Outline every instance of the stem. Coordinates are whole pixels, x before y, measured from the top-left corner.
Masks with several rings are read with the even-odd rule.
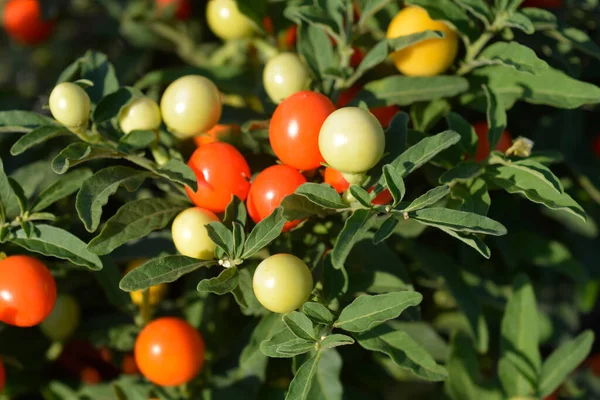
[[[457,72],[457,75],[464,75],[469,72],[476,66],[472,64],[473,61],[479,54],[485,46],[495,35],[495,31],[490,30],[483,33],[472,45],[467,48],[466,53],[465,60]]]
[[[142,326],[143,326],[147,325],[150,321],[152,316],[152,308],[150,304],[150,289],[148,288],[149,289],[144,289],[142,293],[142,304],[140,309],[140,313],[142,322]]]

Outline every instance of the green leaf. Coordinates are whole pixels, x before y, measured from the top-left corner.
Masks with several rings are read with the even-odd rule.
[[[4,170],[4,166],[1,158],[0,159],[0,206],[2,207],[3,211],[4,218],[12,219],[20,214],[20,209],[19,198],[15,193],[10,183],[10,179],[6,174]]]
[[[510,165],[494,165],[487,168],[486,172],[488,179],[508,192],[514,194],[520,194],[535,203],[542,204],[547,207],[554,210],[562,210],[580,218],[584,221],[586,220],[586,214],[582,207],[576,202],[566,193],[560,193],[555,188],[551,187],[545,179],[541,179],[539,175],[528,169],[522,167]]]
[[[183,256],[176,255],[157,258],[153,259],[129,272],[120,282],[119,287],[128,292],[145,289],[163,283],[170,283],[175,281],[182,276],[202,267],[209,267],[216,264],[216,261],[205,261]]]
[[[247,218],[247,213],[246,208],[243,202],[238,197],[234,195],[231,200],[224,212],[223,224],[227,226],[227,227],[231,227],[234,222],[238,223],[243,226],[247,225],[246,224]]]
[[[458,114],[453,112],[449,112],[447,116],[447,120],[449,128],[454,131],[460,134],[461,138],[459,143],[462,149],[471,157],[473,157],[476,151],[477,147],[478,138],[472,125]]]
[[[99,235],[92,240],[88,245],[88,249],[96,254],[103,255],[110,254],[111,252],[129,241],[145,237],[152,232],[156,230],[162,229],[178,214],[188,206],[184,203],[163,198],[146,198],[128,202],[120,208],[114,216],[109,219]]]
[[[531,382],[531,378],[537,379],[541,368],[541,358],[539,350],[538,317],[535,295],[531,284],[526,276],[520,275],[515,282],[512,295],[507,304],[501,326],[501,351],[498,374],[506,393],[510,396],[534,394],[536,381]]]
[[[465,182],[475,178],[480,175],[484,173],[484,171],[481,165],[477,163],[471,162],[464,162],[459,164],[447,171],[442,174],[439,179],[439,182],[443,184],[449,184],[453,182]]]
[[[372,207],[371,202],[371,198],[369,194],[366,190],[359,186],[352,184],[349,189],[350,195],[363,207],[368,209]]]
[[[489,22],[492,17],[492,12],[489,7],[485,0],[456,0],[456,3],[462,8],[466,10],[484,22]]]
[[[591,330],[586,330],[574,339],[567,341],[560,345],[543,363],[539,384],[539,393],[544,397],[548,396],[558,388],[562,384],[572,371],[573,371],[584,361],[591,351],[595,335]]]
[[[399,221],[396,216],[390,215],[379,228],[376,232],[373,239],[373,243],[377,245],[381,243],[390,237],[394,233],[396,228],[399,223]]]
[[[324,183],[322,184],[310,183],[304,183],[296,189],[295,194],[305,197],[313,203],[325,208],[334,209],[343,209],[349,207],[342,200],[340,195],[329,185]]]
[[[232,292],[236,302],[240,305],[242,313],[245,315],[262,315],[268,312],[259,302],[253,291],[253,284],[252,279],[256,266],[251,266],[239,270],[239,285]]]
[[[323,351],[309,392],[308,398],[312,400],[342,400],[344,390],[340,378],[343,363],[342,358],[336,350],[331,349],[327,351]]]
[[[460,332],[457,332],[452,339],[452,350],[447,365],[448,375],[448,379],[446,383],[446,390],[450,393],[452,398],[456,400],[478,400],[483,398],[478,383],[481,379],[479,369],[478,355],[469,337],[466,336]]]
[[[285,398],[287,400],[310,400],[310,391],[313,381],[313,380],[318,368],[319,361],[323,353],[320,350],[316,355],[305,361],[299,369],[291,382]]]
[[[293,357],[315,350],[316,346],[315,341],[307,341],[303,339],[296,339],[292,341],[292,342],[280,345],[277,349],[278,353],[287,357]]]
[[[46,126],[41,126],[21,136],[13,145],[10,150],[11,155],[15,156],[21,154],[32,147],[41,144],[54,137],[71,135],[72,133],[67,129],[61,126],[45,125]]]
[[[592,84],[574,79],[559,70],[551,68],[542,73],[533,75],[516,71],[512,68],[501,66],[487,66],[473,71],[470,76],[472,87],[480,87],[482,83],[488,85],[501,99],[508,110],[516,101],[520,99],[533,104],[541,104],[559,108],[574,109],[586,104],[595,104],[600,102],[600,88]],[[482,91],[464,96],[463,101],[481,100],[486,96]],[[552,85],[547,84],[552,81]]]
[[[430,381],[442,381],[446,379],[448,374],[446,370],[443,366],[438,365],[428,352],[405,332],[393,329],[386,325],[381,325],[375,329],[355,335],[356,340],[364,348],[371,351],[381,352],[387,355],[401,368],[412,371],[418,377]]]
[[[383,39],[372,48],[365,56],[357,68],[352,78],[355,80],[362,76],[368,71],[383,62],[387,60],[389,53],[393,51],[398,51],[425,40],[444,38],[443,32],[439,31],[426,30],[426,31],[416,33],[391,39]]]
[[[514,11],[518,9],[518,8],[524,0],[495,0],[495,3],[498,9],[504,11]]]
[[[331,68],[336,68],[337,63],[333,47],[326,32],[316,25],[310,24],[307,25],[301,24],[298,28],[297,51],[305,61],[316,77],[318,81],[324,81],[326,86],[330,85],[326,77],[326,71]]]
[[[480,253],[484,258],[489,259],[491,256],[491,252],[488,246],[484,243],[482,239],[475,234],[454,231],[454,230],[443,228],[438,228],[447,234],[461,241],[470,247],[474,249]]]
[[[295,334],[286,326],[283,329],[278,331],[269,338],[265,340],[260,343],[260,349],[262,353],[269,357],[274,358],[286,358],[291,357],[287,354],[282,354],[277,351],[280,346],[288,346],[294,343],[298,340]]]
[[[188,187],[194,191],[197,191],[197,179],[193,170],[183,162],[177,159],[171,158],[165,165],[152,169],[154,173],[171,181]]]
[[[278,207],[266,218],[261,221],[257,224],[249,235],[244,246],[244,252],[241,259],[247,259],[262,249],[278,237],[281,233],[286,222],[286,221],[283,217],[283,209]]]
[[[559,193],[563,194],[564,189],[560,180],[549,168],[534,160],[530,159],[524,159],[517,161],[500,161],[501,164],[513,167],[521,170],[527,174],[533,175],[535,177],[529,179],[534,181],[543,183]]]
[[[308,198],[294,193],[285,197],[282,201],[281,206],[283,209],[283,215],[288,221],[305,219],[314,216],[324,217],[335,213],[333,210],[323,207],[312,202]],[[349,207],[346,203],[345,207]]]
[[[39,126],[50,125],[57,125],[57,122],[53,118],[29,111],[12,110],[10,111],[0,111],[0,127],[5,128],[9,127],[30,128],[35,128]]]
[[[361,239],[371,226],[373,221],[373,215],[370,210],[365,210],[361,209],[355,211],[346,221],[342,230],[338,236],[337,240],[332,252],[332,261],[334,268],[339,269],[343,268],[344,263],[355,243]]]
[[[528,47],[515,42],[497,42],[485,48],[477,59],[476,62],[488,65],[497,64],[508,66],[513,68],[518,71],[533,74],[537,74],[546,71],[549,67],[546,62],[537,57],[536,53]]]
[[[156,132],[151,131],[147,130],[134,130],[123,136],[121,138],[119,141],[119,150],[129,152],[136,150],[144,149],[148,147],[152,144],[156,142],[158,137]]]
[[[265,17],[267,10],[267,5],[265,0],[252,0],[248,1],[239,3],[238,7],[241,13],[247,16],[258,26],[262,26],[263,22],[263,18]]]
[[[466,212],[444,208],[428,208],[409,213],[409,217],[414,219],[424,224],[431,226],[449,229],[461,232],[482,233],[497,236],[505,235],[507,232],[506,228],[500,223],[484,216],[469,212]]]
[[[80,78],[89,80],[93,82],[94,86],[86,89],[93,103],[98,103],[102,98],[111,93],[116,92],[119,88],[119,83],[113,66],[108,60],[105,54],[91,50],[88,50],[85,54],[77,60],[61,74],[56,84],[63,82],[73,80],[78,74]]]
[[[558,23],[557,18],[555,14],[549,11],[543,9],[537,8],[526,8],[521,8],[520,13],[526,16],[532,23],[536,32],[541,31],[555,29]]]
[[[478,32],[474,28],[474,21],[461,7],[451,0],[410,0],[405,3],[426,9],[432,20],[439,20],[444,21],[451,26],[455,27],[458,32],[470,37],[476,36]]]
[[[34,230],[28,238],[26,234],[23,230],[16,231],[16,237],[12,242],[30,251],[57,258],[67,260],[76,265],[83,266],[93,270],[98,270],[102,269],[102,262],[98,256],[88,251],[84,242],[69,232],[52,226],[44,225],[36,225]]]
[[[130,296],[119,288],[119,282],[122,277],[122,271],[113,261],[113,257],[109,256],[107,257],[102,257],[101,259],[103,267],[100,271],[96,271],[93,275],[96,280],[104,292],[109,303],[115,307],[127,313],[127,306],[131,303]]]
[[[313,325],[310,319],[305,315],[296,311],[288,313],[283,316],[283,321],[285,324],[296,337],[308,341],[316,341],[317,339]]]
[[[223,223],[216,221],[218,222],[212,222],[204,226],[205,227],[211,240],[217,245],[217,247],[221,248],[226,255],[231,258],[235,258],[234,255],[235,251],[234,246],[234,241],[233,234]]]
[[[489,128],[488,135],[489,144],[490,148],[494,149],[506,127],[507,121],[506,111],[501,98],[499,98],[493,90],[487,86],[483,85],[483,88],[486,95],[487,103],[487,111],[486,109],[487,123]]]
[[[365,4],[361,4],[359,3],[361,7],[361,11],[360,18],[358,22],[359,26],[364,24],[372,17],[380,11],[384,9],[388,4],[392,2],[392,0],[367,0],[361,2]]]
[[[371,107],[394,105],[407,105],[421,101],[429,101],[444,98],[453,97],[468,90],[469,86],[468,81],[464,78],[456,76],[410,77],[399,75],[392,76],[370,82],[364,86],[363,90],[353,99],[352,104],[357,104],[361,101],[366,102]]]
[[[241,257],[244,251],[245,239],[246,238],[243,226],[236,222],[234,222],[232,226],[233,230],[232,229],[233,235],[233,257],[237,259]]]
[[[420,102],[412,105],[410,111],[410,117],[414,129],[421,132],[429,132],[443,117],[449,113],[451,106],[447,99],[439,99],[428,102]]]
[[[409,307],[417,306],[422,300],[423,296],[417,292],[403,291],[405,292],[395,292],[373,296],[367,295],[362,295],[357,298],[349,305],[343,309],[334,325],[334,327],[343,329],[350,332],[363,332],[372,329],[388,320],[396,318],[405,310]]]
[[[24,215],[27,210],[28,212],[28,200],[21,185],[15,180],[12,178],[8,178],[8,181],[15,196],[17,200],[19,206],[20,214]]]
[[[383,166],[383,176],[387,187],[392,195],[394,201],[393,205],[395,206],[402,201],[404,197],[406,189],[403,181],[401,172],[396,169],[393,165],[387,165]]]
[[[487,216],[491,202],[486,181],[480,178],[477,178],[473,180],[465,183],[457,183],[452,188],[452,199],[448,202],[448,206],[462,211]]]
[[[64,174],[70,168],[87,161],[104,158],[122,158],[122,154],[110,149],[89,145],[86,143],[78,142],[71,144],[61,151],[53,160],[51,165],[54,172],[58,174]]]
[[[301,309],[304,314],[310,318],[313,322],[322,324],[327,325],[332,325],[335,319],[334,316],[328,308],[322,304],[313,302],[307,302],[303,304]]]
[[[123,166],[115,166],[102,169],[84,182],[76,198],[76,207],[79,217],[88,231],[93,232],[97,229],[101,219],[102,211],[102,207],[107,204],[110,197],[118,190],[120,186],[123,186],[130,192],[136,191],[147,177],[152,175],[148,172],[135,169]]]
[[[143,94],[138,89],[127,87],[123,87],[103,98],[98,103],[93,113],[93,119],[96,124],[100,124],[118,116],[122,108],[124,107],[137,96],[142,96]]]
[[[260,322],[256,325],[248,342],[242,351],[239,360],[239,370],[241,370],[243,375],[256,376],[259,380],[264,381],[266,374],[266,370],[268,359],[260,350],[261,342],[270,338],[274,333],[279,331],[284,327],[280,314],[270,313],[260,319]]]
[[[325,349],[337,347],[345,345],[350,345],[355,343],[354,339],[349,336],[341,334],[331,334],[321,340],[321,349]]]
[[[239,285],[239,275],[237,267],[233,266],[233,267],[225,269],[216,277],[200,281],[197,286],[197,290],[201,292],[210,292],[219,295],[223,295],[232,291]]]
[[[445,197],[450,193],[450,187],[447,185],[443,185],[431,189],[427,192],[411,202],[407,207],[402,210],[402,213],[415,211],[420,210],[435,204]]]
[[[513,13],[507,18],[503,20],[503,26],[511,28],[518,29],[530,35],[534,33],[535,29],[532,21],[524,14],[520,12]]]
[[[434,278],[443,277],[447,288],[450,292],[467,319],[471,335],[474,339],[476,349],[481,353],[487,353],[489,345],[489,334],[482,305],[475,295],[472,289],[465,281],[460,272],[460,268],[447,254],[436,251],[429,247],[419,247],[415,250],[420,259],[420,265]]]
[[[583,31],[573,27],[561,26],[558,29],[546,32],[547,35],[563,43],[567,43],[571,45],[576,49],[584,53],[597,59],[600,59],[600,46]]]
[[[82,168],[74,171],[69,172],[64,175],[57,181],[42,191],[36,199],[32,206],[32,211],[37,212],[42,211],[57,201],[71,195],[81,188],[84,182],[93,175],[91,170]]]

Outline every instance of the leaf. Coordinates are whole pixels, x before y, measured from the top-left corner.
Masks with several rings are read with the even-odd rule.
[[[486,168],[486,174],[491,181],[505,190],[509,193],[515,194],[520,194],[535,203],[541,204],[553,210],[562,210],[580,218],[584,221],[586,220],[586,214],[582,207],[576,202],[566,193],[559,193],[553,188],[549,186],[547,181],[540,179],[539,176],[528,170],[510,165],[506,165],[498,166],[494,165]]]
[[[328,86],[326,75],[326,71],[331,68],[336,68],[337,63],[333,47],[326,32],[316,25],[310,24],[307,25],[301,24],[298,28],[297,51],[305,61],[316,77],[318,81],[324,81]]]
[[[354,98],[351,104],[357,104],[362,101],[366,102],[371,107],[394,105],[407,105],[421,101],[429,101],[444,98],[453,97],[468,90],[469,86],[468,81],[464,78],[456,76],[410,77],[399,75],[392,76],[370,82],[364,86],[363,90]]]
[[[498,9],[504,11],[514,11],[518,9],[518,8],[524,0],[495,0],[495,3]]]
[[[313,324],[309,318],[305,315],[296,311],[288,313],[283,316],[283,321],[285,324],[296,337],[308,341],[313,341],[313,342],[317,340]]]
[[[219,295],[223,295],[232,291],[239,285],[239,275],[237,267],[233,266],[233,267],[224,269],[216,278],[204,279],[198,283],[197,290],[201,292],[210,292]]]
[[[244,248],[244,252],[241,259],[247,259],[262,249],[278,237],[281,233],[286,222],[286,221],[283,217],[283,209],[278,207],[266,218],[259,222],[248,236]]]
[[[472,38],[479,33],[475,30],[472,18],[468,15],[466,11],[450,0],[410,0],[405,3],[426,9],[431,19],[444,21],[452,27],[455,27],[458,32],[463,34]]]
[[[474,340],[476,349],[481,353],[487,353],[489,345],[489,334],[482,305],[475,295],[473,290],[465,281],[460,272],[460,267],[446,254],[436,251],[429,247],[419,247],[415,250],[420,260],[420,265],[433,277],[443,277],[446,287],[450,292],[466,318],[470,329],[470,333]]]
[[[261,352],[267,356],[273,358],[284,358],[291,357],[287,354],[282,354],[277,351],[279,347],[285,345],[290,345],[294,343],[298,340],[296,336],[286,325],[283,329],[278,331],[269,338],[261,342],[260,347]]]
[[[541,367],[541,358],[539,350],[538,317],[535,295],[531,284],[526,276],[520,275],[515,282],[512,295],[508,301],[502,321],[501,330],[501,353],[498,373],[505,391],[510,396],[534,394],[535,388],[527,376],[538,378]],[[513,363],[518,360],[518,369]]]
[[[119,88],[119,83],[113,66],[108,60],[105,54],[91,50],[88,50],[85,54],[73,63],[59,78],[57,84],[66,81],[71,81],[77,74],[82,79],[86,79],[92,81],[94,86],[86,89],[93,103],[98,103],[102,98],[111,93],[116,92]]]
[[[372,17],[378,12],[385,8],[388,4],[392,2],[392,0],[370,0],[362,2],[365,4],[361,4],[361,11],[360,18],[358,22],[359,26],[364,24]]]
[[[369,194],[366,190],[359,186],[352,184],[349,189],[350,195],[363,207],[368,209],[372,207],[371,202],[371,198]]]
[[[524,32],[529,35],[533,34],[535,32],[535,28],[532,21],[524,14],[520,12],[515,12],[508,16],[508,18],[504,19],[503,24],[504,27],[518,29]]]
[[[401,202],[404,197],[406,189],[402,178],[402,174],[393,166],[388,164],[383,167],[383,176],[387,187],[392,195],[394,202],[394,206]]]
[[[287,400],[310,400],[309,394],[313,380],[318,368],[319,361],[323,353],[319,351],[316,355],[304,362],[298,370],[290,384],[288,391],[285,398]]]
[[[400,221],[394,215],[390,215],[384,222],[376,232],[373,239],[373,243],[377,245],[381,243],[390,237],[394,233],[396,228]]]
[[[475,178],[483,173],[484,171],[480,164],[472,162],[464,162],[458,164],[454,167],[447,171],[442,174],[439,179],[439,182],[443,184],[448,184],[454,182],[463,182],[468,181]]]
[[[100,222],[102,213],[102,207],[107,204],[110,197],[117,191],[120,186],[123,186],[130,192],[136,191],[147,177],[152,175],[148,172],[135,169],[123,166],[115,166],[102,169],[85,181],[77,195],[76,202],[76,207],[79,217],[88,231],[93,232],[96,230]]]
[[[96,254],[103,255],[109,254],[115,249],[132,240],[143,238],[155,230],[163,229],[178,214],[188,206],[184,203],[163,198],[147,198],[128,202],[120,208],[114,216],[109,219],[99,235],[94,238],[88,245],[88,249]]]
[[[243,375],[256,376],[259,380],[264,381],[266,374],[266,369],[268,361],[267,357],[261,352],[260,348],[261,342],[270,338],[274,333],[279,331],[284,327],[280,314],[270,313],[260,319],[260,322],[256,325],[248,342],[242,351],[239,360],[239,370],[241,370]]]
[[[19,206],[20,214],[23,216],[28,209],[28,200],[21,185],[15,180],[12,178],[8,178],[8,181],[17,200]]]
[[[600,102],[600,88],[592,84],[574,79],[559,70],[551,68],[542,73],[533,75],[516,71],[512,68],[494,65],[476,69],[470,75],[472,87],[478,87],[482,84],[488,85],[501,99],[508,110],[516,101],[520,99],[533,104],[541,104],[559,108],[574,109],[586,104],[595,104]],[[471,101],[484,98],[484,92],[466,95],[463,100]],[[552,81],[552,85],[547,84]]]
[[[204,226],[206,229],[210,238],[217,246],[223,250],[224,254],[231,258],[235,258],[234,255],[235,250],[234,247],[234,240],[232,232],[220,222],[212,222]]]
[[[356,69],[352,78],[355,81],[362,76],[368,71],[383,62],[387,60],[389,53],[393,51],[398,51],[415,44],[426,40],[443,38],[444,36],[443,32],[439,31],[426,30],[425,31],[390,39],[384,39],[379,42],[367,53],[359,65]]]
[[[488,135],[489,144],[490,148],[494,149],[506,127],[507,121],[506,111],[502,102],[502,99],[498,97],[494,91],[484,84],[483,88],[486,95],[487,103],[487,109],[486,113],[487,117],[487,123],[489,128]]]
[[[474,348],[470,338],[459,332],[457,332],[452,339],[452,350],[447,364],[448,376],[446,383],[446,387],[452,398],[456,400],[478,400],[483,398],[478,383],[481,379],[479,370],[480,370],[477,353]]]
[[[191,168],[183,162],[172,157],[165,165],[152,169],[154,173],[171,181],[188,187],[195,192],[197,189],[197,179],[195,174]]]
[[[20,214],[20,209],[19,200],[13,189],[9,179],[4,170],[4,166],[1,157],[0,160],[0,207],[3,209],[0,211],[0,215],[2,215],[6,218],[12,219]]]
[[[343,209],[349,207],[342,200],[340,195],[329,185],[324,183],[322,184],[310,183],[304,183],[295,190],[295,194],[305,197],[313,203],[325,208],[336,209]]]
[[[289,343],[280,345],[277,349],[278,353],[287,357],[293,357],[315,350],[316,346],[315,341],[307,341],[303,339],[296,339]]]
[[[52,125],[57,125],[57,122],[53,118],[30,111],[14,110],[10,111],[0,111],[0,127],[14,127],[35,128],[39,126]]]
[[[558,23],[557,18],[555,14],[549,11],[543,9],[526,7],[521,9],[520,13],[526,16],[532,23],[536,32],[541,31],[555,29]]]
[[[497,236],[505,235],[507,232],[506,228],[500,223],[484,216],[469,212],[466,212],[444,208],[427,208],[409,213],[409,217],[427,225],[449,229],[461,232],[482,233]]]
[[[443,117],[449,113],[451,106],[447,99],[439,99],[435,101],[414,103],[411,107],[410,112],[411,121],[415,130],[422,132],[429,132]]]
[[[576,49],[584,53],[597,59],[600,59],[600,46],[583,31],[573,27],[562,26],[557,29],[545,33],[560,42],[571,44]]]
[[[83,266],[93,270],[98,270],[102,269],[102,263],[98,256],[89,252],[86,247],[85,243],[69,232],[52,226],[44,225],[36,225],[34,230],[28,238],[26,234],[23,230],[16,231],[16,236],[12,242],[30,251],[57,258],[67,260],[76,265]]]
[[[244,315],[263,315],[268,312],[260,303],[254,294],[252,278],[257,265],[253,265],[239,270],[239,284],[232,292],[233,295],[236,301],[240,306],[241,310]]]
[[[245,15],[249,17],[256,25],[260,27],[263,23],[263,19],[266,15],[267,9],[266,0],[250,0],[245,2],[241,2],[238,6],[240,12]]]
[[[333,326],[351,332],[363,332],[372,329],[390,319],[396,318],[405,310],[409,307],[416,306],[421,303],[423,297],[419,292],[403,291],[372,296],[368,295],[362,295],[357,298],[349,305],[343,309]]]
[[[341,381],[342,358],[336,350],[331,349],[327,351],[323,351],[309,392],[308,398],[312,400],[342,400],[344,391]]]
[[[145,289],[163,283],[167,283],[174,282],[182,276],[202,267],[208,267],[216,264],[216,261],[205,261],[178,255],[152,259],[131,271],[121,279],[119,286],[122,290],[130,292]]]
[[[370,227],[373,221],[373,216],[370,210],[364,210],[356,210],[346,221],[342,230],[338,236],[337,240],[332,252],[332,261],[334,268],[339,269],[343,268],[344,263],[350,252],[354,244],[363,237]]]
[[[437,227],[441,230],[447,234],[461,241],[470,247],[474,249],[480,253],[484,258],[489,259],[491,256],[491,252],[488,246],[484,243],[482,239],[475,234],[460,232],[455,231],[450,229],[441,228]]]
[[[528,47],[515,42],[496,42],[484,49],[481,53],[476,62],[489,65],[494,64],[504,65],[513,68],[518,71],[531,74],[538,74],[544,72],[549,69],[548,64],[544,61],[537,57],[536,53]]]
[[[412,371],[418,377],[430,381],[442,381],[446,379],[448,374],[446,370],[443,366],[438,365],[428,352],[420,345],[416,342],[406,333],[398,330],[394,330],[386,325],[382,325],[372,330],[355,335],[356,340],[364,348],[371,351],[381,352],[387,355],[401,368]]]
[[[16,156],[37,145],[41,144],[54,137],[71,135],[72,133],[67,129],[61,126],[48,125],[44,125],[30,131],[21,136],[13,145],[10,150],[11,155]]]
[[[449,112],[447,116],[448,125],[451,130],[455,131],[460,134],[461,138],[459,143],[461,147],[469,156],[473,157],[476,151],[477,147],[478,138],[472,125],[458,114],[453,112]]]
[[[93,175],[91,170],[84,168],[69,172],[64,175],[57,181],[48,187],[39,194],[32,206],[32,211],[37,212],[42,211],[57,201],[69,196],[74,193],[82,187],[83,182]]]
[[[236,222],[234,222],[232,226],[233,228],[233,257],[236,259],[240,258],[243,254],[245,242],[245,234],[243,226]]]
[[[560,180],[549,168],[534,160],[528,158],[512,162],[500,162],[501,164],[513,167],[519,169],[528,174],[535,176],[535,178],[530,178],[528,179],[539,181],[559,193],[563,193],[564,189]]]
[[[402,210],[402,213],[416,211],[428,207],[437,203],[442,199],[447,196],[450,192],[450,187],[447,185],[443,185],[431,189],[427,192],[411,202],[407,207]]]
[[[307,302],[303,304],[301,309],[304,314],[310,318],[313,322],[322,324],[327,325],[332,325],[335,319],[334,316],[328,308],[322,304],[313,302]]]
[[[122,158],[122,154],[110,149],[89,145],[86,143],[78,142],[71,144],[61,151],[53,160],[51,165],[54,172],[58,174],[64,174],[70,168],[87,161],[103,158]]]
[[[591,330],[586,330],[574,339],[566,341],[557,348],[543,363],[539,384],[539,393],[544,397],[548,396],[557,389],[568,376],[573,371],[584,361],[591,351],[595,335]]]
[[[456,0],[456,3],[462,8],[466,10],[481,20],[481,21],[490,22],[492,13],[487,3],[483,0]]]
[[[478,214],[484,216],[488,214],[491,202],[486,182],[484,179],[478,178],[466,183],[456,183],[452,189],[452,198],[448,203],[449,207],[457,209],[461,211]],[[454,203],[459,203],[455,205]]]
[[[355,343],[354,339],[349,336],[341,334],[331,334],[321,340],[321,349],[325,349],[337,347],[345,345],[350,345]]]
[[[247,213],[246,208],[244,204],[238,197],[234,195],[231,200],[224,212],[223,225],[224,223],[227,227],[231,227],[233,222],[239,223],[240,225],[245,226],[247,218]]]
[[[152,131],[146,130],[134,130],[123,136],[121,138],[119,141],[119,150],[126,152],[131,152],[135,150],[145,149],[157,141],[157,133]]]
[[[99,101],[93,113],[93,119],[96,124],[100,124],[118,116],[122,108],[132,101],[137,96],[141,96],[143,95],[140,90],[128,87],[121,87],[117,91],[106,96]]]

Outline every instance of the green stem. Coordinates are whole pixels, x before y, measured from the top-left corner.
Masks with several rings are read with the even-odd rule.
[[[486,45],[495,35],[495,31],[490,30],[485,32],[471,45],[467,47],[466,53],[465,60],[457,72],[457,75],[464,75],[469,72],[477,66],[472,63],[475,59],[480,53]]]
[[[142,304],[140,309],[140,313],[142,324],[142,326],[146,326],[151,320],[152,314],[152,308],[150,302],[150,289],[143,289],[142,296]]]

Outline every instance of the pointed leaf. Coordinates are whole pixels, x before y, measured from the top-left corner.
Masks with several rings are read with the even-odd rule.
[[[431,189],[427,192],[410,203],[402,212],[407,212],[416,211],[430,206],[435,204],[445,197],[450,193],[450,187],[446,185],[442,185]]]
[[[371,198],[369,194],[366,190],[359,186],[354,184],[350,186],[349,191],[352,196],[362,207],[366,208],[370,208],[372,207],[371,202]]]
[[[313,322],[322,324],[327,325],[332,325],[335,319],[334,316],[328,308],[322,304],[313,302],[305,302],[302,307],[302,312],[310,318]]]
[[[53,160],[51,165],[54,172],[58,174],[64,174],[70,168],[87,161],[104,158],[122,158],[123,155],[113,150],[91,145],[82,142],[78,142],[69,145],[58,154]]]
[[[341,334],[332,334],[321,340],[321,348],[325,349],[337,347],[345,345],[350,345],[355,343],[354,339],[349,336]]]
[[[299,369],[291,382],[285,400],[310,400],[310,391],[313,381],[313,380],[318,368],[319,361],[323,353],[319,351],[316,355],[306,361]]]
[[[239,274],[236,266],[225,269],[216,277],[200,281],[197,286],[197,290],[201,292],[210,292],[219,295],[223,295],[232,291],[239,285]]]
[[[314,328],[312,323],[310,319],[305,315],[297,311],[293,311],[283,316],[283,321],[289,329],[293,332],[296,337],[309,341],[315,341],[317,340]]]
[[[393,165],[385,165],[383,168],[383,175],[386,185],[393,197],[395,207],[403,199],[406,191],[404,183],[401,172],[396,169]]]
[[[61,126],[45,125],[35,129],[21,136],[13,145],[10,150],[10,153],[14,156],[18,155],[35,146],[41,144],[54,137],[71,135],[72,133],[67,129]]]
[[[246,224],[247,218],[247,213],[246,208],[244,204],[235,194],[225,210],[223,222],[227,227],[231,227],[233,222],[236,222],[243,226],[247,225]]]
[[[19,200],[14,192],[10,183],[9,179],[4,170],[4,166],[1,157],[0,160],[0,204],[3,209],[3,214],[5,218],[11,219],[19,215],[20,211]]]
[[[533,74],[537,74],[546,71],[549,67],[546,62],[537,57],[534,51],[528,47],[515,42],[496,42],[484,49],[476,61],[487,64],[499,64],[511,67],[518,71]]]
[[[338,236],[337,241],[332,252],[332,261],[334,268],[339,269],[343,268],[344,263],[355,243],[361,239],[370,227],[373,221],[373,216],[370,210],[356,210],[346,221],[342,230]]]
[[[349,207],[342,200],[340,195],[328,184],[304,183],[296,189],[295,194],[305,197],[313,203],[325,208],[337,209]]]
[[[462,182],[470,180],[482,174],[484,171],[480,164],[472,162],[463,162],[456,165],[456,166],[442,174],[439,179],[439,183],[446,184],[453,182]]]
[[[295,343],[298,339],[294,333],[286,326],[283,329],[278,331],[269,338],[261,342],[260,347],[261,352],[267,356],[273,358],[287,358],[291,356],[287,354],[283,354],[278,352],[278,348],[283,345],[290,345]]]
[[[82,168],[67,173],[62,177],[39,194],[32,206],[32,211],[37,212],[42,211],[57,201],[62,199],[74,193],[81,188],[84,182],[93,175],[92,171],[88,169]]]
[[[244,248],[244,254],[242,255],[242,259],[247,259],[276,239],[281,233],[286,222],[286,221],[283,217],[283,208],[278,207],[266,218],[257,224],[247,238]]]
[[[486,113],[487,117],[487,122],[489,129],[488,134],[489,148],[495,149],[498,142],[507,125],[507,120],[506,111],[501,97],[498,97],[493,89],[483,84],[483,89],[487,99],[487,109]]]
[[[342,400],[344,391],[341,381],[342,359],[337,350],[323,351],[312,383],[308,397],[311,400]]]
[[[478,383],[481,378],[478,356],[469,337],[466,336],[462,333],[458,332],[452,339],[452,351],[447,364],[448,376],[446,387],[451,394],[453,399],[458,400],[477,400],[483,398]]]
[[[376,232],[373,239],[373,243],[377,245],[384,241],[388,238],[394,233],[396,228],[399,223],[399,221],[395,215],[390,215],[380,227]]]
[[[478,138],[472,125],[458,114],[453,112],[451,112],[446,116],[449,128],[454,131],[460,134],[461,138],[459,143],[461,147],[468,155],[472,157],[475,153],[477,148],[477,144]]]
[[[232,232],[220,222],[211,222],[205,226],[206,229],[210,238],[217,246],[223,250],[224,254],[231,258],[235,258],[234,255],[234,240]]]
[[[497,236],[505,235],[508,232],[502,224],[487,217],[473,213],[460,211],[444,208],[427,208],[409,213],[409,217],[427,225],[449,229],[462,232],[481,233]]]

